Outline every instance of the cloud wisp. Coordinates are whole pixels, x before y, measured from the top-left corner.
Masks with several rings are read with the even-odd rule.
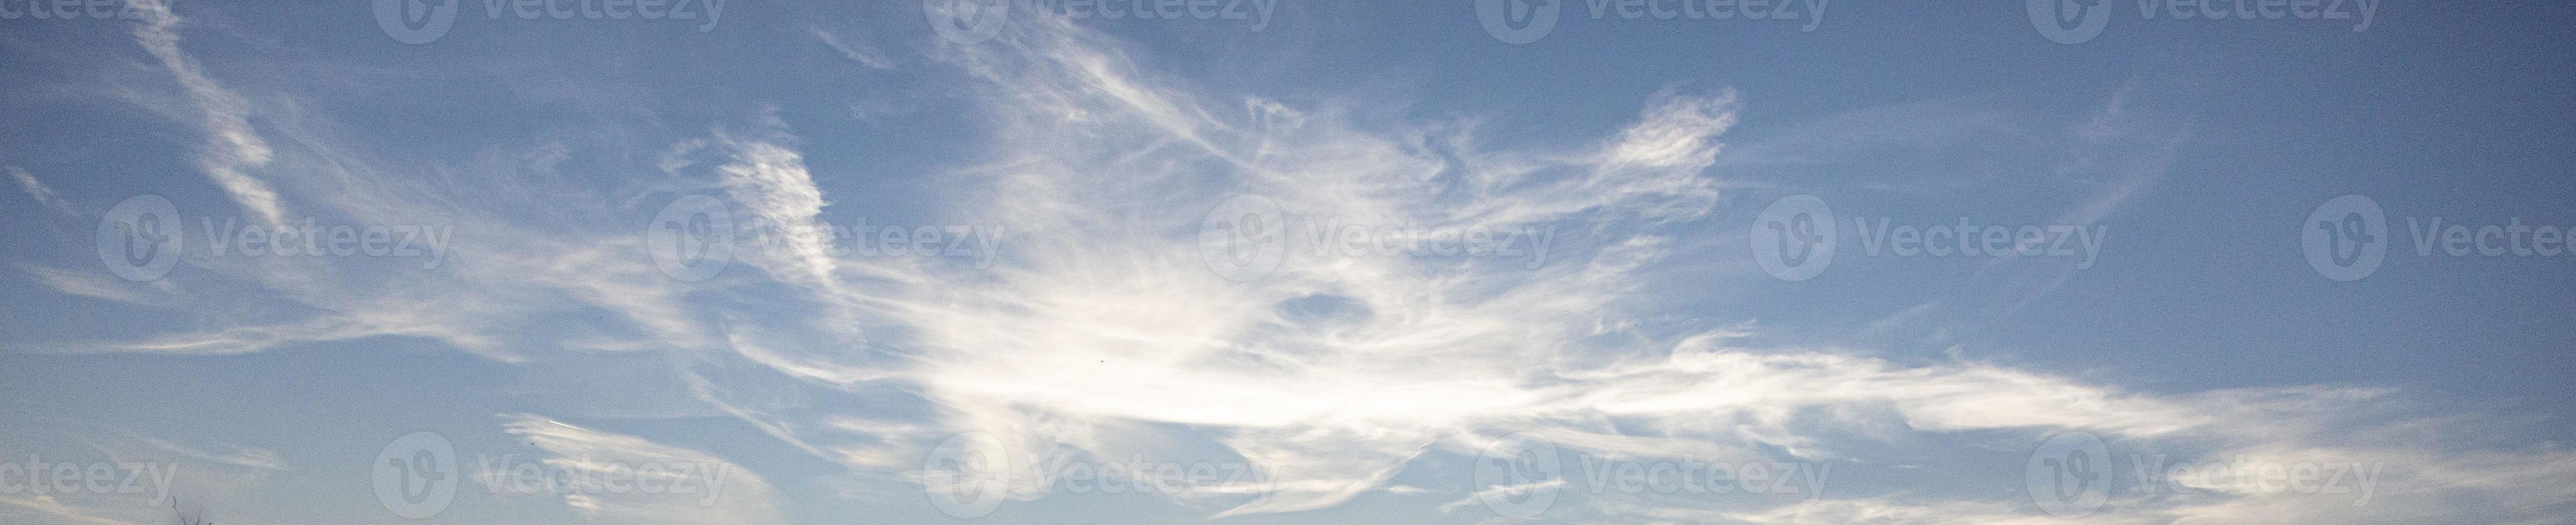
[[[830,238],[790,237],[770,251],[742,250],[740,268],[699,283],[672,279],[648,257],[646,207],[676,195],[716,195],[745,222],[811,230],[836,206],[791,129],[768,114],[670,143],[659,160],[664,180],[602,191],[566,175],[561,144],[465,163],[508,176],[482,180],[437,169],[399,170],[309,114],[260,115],[274,142],[249,125],[252,103],[222,88],[177,47],[179,20],[155,5],[138,41],[178,78],[212,138],[198,163],[234,201],[272,223],[292,208],[383,224],[449,224],[467,232],[454,265],[418,273],[330,260],[189,260],[193,266],[267,291],[255,321],[127,340],[69,345],[75,350],[221,354],[384,336],[430,338],[503,363],[601,353],[662,352],[696,400],[854,473],[921,481],[922,458],[943,438],[974,431],[1016,451],[1072,450],[1098,458],[1216,449],[1261,471],[1262,483],[1176,496],[1216,517],[1333,508],[1368,492],[1420,493],[1392,481],[1427,456],[1469,456],[1509,435],[1535,436],[1580,453],[1609,457],[1866,462],[1897,445],[2024,447],[2053,432],[2077,430],[2213,456],[2332,458],[2406,466],[2378,483],[2397,508],[2219,491],[2207,497],[2130,503],[2086,519],[2106,523],[2263,517],[2278,522],[2418,518],[2475,510],[2505,522],[2563,507],[2572,495],[2543,481],[2576,475],[2576,457],[2555,449],[2439,450],[2410,445],[2405,433],[2433,423],[2368,388],[2305,387],[2153,395],[2034,370],[1965,361],[1913,366],[1826,349],[1742,347],[1756,324],[1718,324],[1665,335],[1636,328],[1669,293],[1653,285],[1693,224],[1718,208],[1724,133],[1738,124],[1736,93],[1672,88],[1644,96],[1634,120],[1598,140],[1567,149],[1500,149],[1446,122],[1386,131],[1352,123],[1361,108],[1303,107],[1257,97],[1201,93],[1137,65],[1121,42],[1057,19],[1012,24],[994,41],[936,48],[928,56],[963,73],[989,132],[958,149],[983,161],[941,174],[982,189],[944,207],[953,222],[996,222],[1019,232],[989,267],[928,258],[846,258]],[[1739,509],[1707,509],[1614,493],[1566,510],[1626,519],[1921,523],[2012,522],[2031,513],[2012,496],[1886,492]],[[710,454],[523,414],[502,425],[578,471],[609,462],[722,462]],[[721,506],[690,506],[579,495],[563,501],[591,520],[781,523],[774,488],[742,471]],[[1524,239],[1533,259],[1332,247],[1331,232],[1476,231],[1549,231]],[[1286,218],[1253,248],[1279,250],[1258,276],[1226,272],[1211,255],[1211,212],[1247,195]],[[187,276],[162,293],[33,266],[26,270],[62,292],[140,303],[200,296]],[[1443,491],[1453,496],[1527,493],[1566,485],[1540,481]],[[880,54],[827,40],[867,68],[891,67]],[[2126,186],[2074,215],[2094,218],[2136,191]],[[1007,494],[1023,500],[1045,495],[1035,480],[1015,480]],[[543,214],[524,203],[490,193],[550,196]],[[488,182],[512,191],[457,191]]]

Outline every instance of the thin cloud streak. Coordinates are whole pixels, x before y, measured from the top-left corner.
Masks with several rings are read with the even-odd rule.
[[[1737,93],[1670,88],[1644,96],[1632,123],[1582,148],[1493,150],[1450,123],[1373,133],[1342,120],[1356,108],[1300,107],[1255,97],[1195,93],[1130,61],[1121,42],[1056,20],[1014,24],[996,41],[934,50],[933,58],[970,76],[991,135],[962,154],[992,160],[945,173],[992,188],[941,208],[1025,232],[991,268],[930,259],[841,257],[827,239],[797,238],[775,253],[744,250],[740,268],[699,284],[676,281],[650,264],[638,207],[674,194],[723,195],[745,219],[788,227],[818,227],[831,202],[791,130],[771,116],[669,144],[660,186],[600,191],[537,175],[523,188],[571,202],[545,218],[511,213],[511,203],[410,197],[466,180],[442,171],[377,171],[362,145],[291,114],[267,116],[284,138],[273,152],[247,123],[248,108],[176,50],[176,19],[164,10],[137,34],[207,112],[209,174],[240,204],[276,221],[282,197],[240,171],[256,167],[291,188],[328,188],[293,204],[383,223],[453,223],[472,233],[454,266],[396,281],[341,263],[190,261],[215,275],[240,278],[320,313],[82,346],[82,350],[218,355],[385,336],[433,339],[502,363],[588,352],[665,352],[693,397],[803,451],[865,475],[912,481],[929,445],[961,432],[989,432],[1017,452],[1069,448],[1101,457],[1215,446],[1261,469],[1267,494],[1233,486],[1190,502],[1220,516],[1330,509],[1369,491],[1401,491],[1394,478],[1427,456],[1469,455],[1504,435],[1529,432],[1579,452],[1626,458],[1868,460],[1875,449],[1978,435],[2009,442],[2072,429],[2203,452],[2369,458],[2422,468],[2381,491],[2419,516],[2490,508],[2499,519],[2528,518],[2572,497],[2541,481],[2576,474],[2565,450],[2431,451],[2392,436],[2424,415],[2381,405],[2385,390],[2323,386],[2154,394],[2003,365],[1963,362],[1918,367],[1826,349],[1742,346],[1756,325],[1721,325],[1665,338],[1628,329],[1671,293],[1652,282],[1656,269],[1685,254],[1678,239],[1722,201],[1711,168],[1737,168],[1720,138],[1736,125]],[[1317,252],[1290,241],[1278,268],[1257,280],[1228,279],[1201,257],[1204,214],[1235,195],[1259,195],[1296,218],[1371,226],[1543,226],[1559,231],[1544,265],[1515,259]],[[1589,508],[1609,518],[1801,522],[1988,523],[2025,519],[2014,498],[1892,494],[1715,511],[1607,494]],[[2099,524],[2188,517],[2320,523],[2363,517],[2318,501],[2228,494],[2095,516]],[[712,454],[517,414],[502,426],[556,456],[718,462]],[[720,511],[600,498],[565,498],[586,519],[613,521],[669,516],[747,523],[779,522],[773,488],[751,476],[754,490]],[[2141,171],[2068,218],[2098,219],[2156,180]],[[135,302],[142,296],[30,267],[58,291]],[[558,156],[474,167],[505,174],[551,174]],[[857,411],[814,399],[874,401],[900,409]],[[1010,491],[1023,501],[1045,495],[1031,482]],[[568,311],[605,319],[555,324]]]

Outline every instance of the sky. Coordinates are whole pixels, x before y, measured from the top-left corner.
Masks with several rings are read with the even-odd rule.
[[[1871,523],[1875,524],[2576,523],[2571,283],[2576,281],[2574,10],[2558,2],[2438,3],[2405,0],[1905,2],[1857,0],[1007,0],[393,0],[302,2],[0,0],[0,220],[0,426],[0,522],[41,524],[256,523],[693,524],[990,523]]]

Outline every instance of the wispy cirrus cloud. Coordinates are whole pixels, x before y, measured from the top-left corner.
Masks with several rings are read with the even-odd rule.
[[[468,232],[458,263],[436,273],[396,273],[335,263],[192,261],[211,272],[258,284],[283,306],[247,322],[110,343],[93,350],[220,354],[371,337],[427,337],[506,363],[592,352],[667,352],[682,385],[698,399],[810,454],[866,475],[911,481],[932,443],[965,431],[995,435],[1013,451],[1071,449],[1101,457],[1214,448],[1263,470],[1265,483],[1182,497],[1218,516],[1330,509],[1371,491],[1410,493],[1394,479],[1431,458],[1470,456],[1505,434],[1528,433],[1588,455],[1856,462],[1961,449],[2025,447],[2050,431],[2081,430],[2208,455],[2323,455],[2411,467],[2386,494],[2426,513],[2483,511],[2498,521],[2536,520],[2571,497],[2538,481],[2570,473],[2569,454],[2553,449],[2471,452],[2424,449],[2392,435],[2424,414],[2378,403],[2391,394],[2372,388],[2302,387],[2152,394],[2053,373],[1964,360],[1910,365],[1828,348],[1745,346],[1759,325],[1704,322],[1674,334],[1635,328],[1674,293],[1657,286],[1657,271],[1685,252],[1687,225],[1712,214],[1722,187],[1759,181],[1763,168],[1849,152],[1841,146],[1728,148],[1720,138],[1739,124],[1734,92],[1672,88],[1643,96],[1634,119],[1596,141],[1565,149],[1491,147],[1455,123],[1362,127],[1348,120],[1362,110],[1199,91],[1138,65],[1122,42],[1057,20],[1015,24],[993,42],[932,50],[938,63],[964,73],[989,134],[961,146],[960,156],[990,160],[942,174],[988,189],[940,206],[949,219],[1005,223],[1028,234],[989,269],[923,259],[842,257],[827,238],[791,238],[777,251],[744,251],[739,270],[684,285],[657,271],[645,254],[643,210],[671,195],[719,195],[748,222],[816,227],[832,204],[792,129],[769,115],[668,142],[659,181],[603,190],[568,175],[559,143],[457,163],[464,169],[393,169],[309,114],[262,115],[280,134],[275,149],[250,126],[248,104],[218,86],[176,49],[176,20],[163,13],[138,34],[209,116],[209,173],[238,201],[273,221],[288,205],[376,222],[454,223]],[[1273,273],[1243,281],[1212,270],[1201,252],[1207,211],[1237,195],[1257,195],[1291,215],[1373,226],[1533,225],[1559,230],[1549,262],[1287,249]],[[1720,510],[1611,493],[1563,511],[1589,518],[1798,522],[1989,523],[2033,519],[2019,497],[1993,491],[1889,492]],[[2142,503],[2086,519],[2103,523],[2270,515],[2292,523],[2356,519],[2339,502],[2219,492],[2199,500]],[[716,462],[714,455],[526,415],[503,425],[576,468],[595,458]],[[778,520],[773,489],[756,477],[740,504],[701,509],[587,496],[564,501],[590,519]],[[2097,219],[2155,182],[2160,171],[2140,170],[2110,184],[2067,217]],[[1817,126],[1813,136],[1845,137],[1889,120],[1866,114]],[[1992,121],[1908,120],[1954,138],[1985,132]],[[1466,497],[1565,487],[1543,482],[1442,491]],[[254,166],[292,193],[241,174]],[[1020,483],[1011,495],[1033,500],[1042,489]],[[509,199],[546,194],[545,207]]]
[[[174,76],[199,115],[201,131],[209,137],[197,160],[198,166],[239,204],[273,225],[284,223],[284,215],[277,192],[268,184],[250,173],[271,162],[272,150],[249,123],[250,103],[239,95],[226,89],[206,74],[198,63],[180,49],[178,28],[184,21],[159,0],[134,0],[129,6],[145,18],[135,31],[138,42]]]
[[[0,495],[1,510],[26,515],[21,518],[33,522],[40,520],[58,520],[64,523],[74,523],[100,525],[134,525],[132,521],[96,515],[90,510],[65,504],[49,494],[31,494],[27,495]]]
[[[2361,410],[2365,420],[2406,416],[2364,410],[2381,392],[2364,389],[2280,389],[2155,396],[2024,369],[1973,363],[1909,366],[1827,352],[1729,347],[1738,329],[1716,329],[1661,347],[1596,344],[1600,326],[1620,326],[1623,305],[1648,296],[1634,276],[1673,252],[1654,226],[1697,218],[1713,206],[1716,183],[1698,173],[1717,162],[1717,136],[1734,124],[1731,95],[1655,94],[1636,123],[1589,153],[1487,151],[1448,143],[1447,157],[1424,153],[1421,135],[1368,133],[1338,125],[1332,117],[1255,99],[1242,111],[1219,110],[1133,66],[1114,43],[1071,27],[1031,24],[988,46],[943,49],[943,58],[988,81],[995,162],[966,170],[1001,189],[972,204],[1035,230],[1034,238],[1082,241],[1022,245],[1022,259],[963,283],[930,273],[860,274],[869,279],[941,285],[874,289],[862,300],[916,335],[885,341],[917,362],[888,380],[920,385],[946,430],[996,433],[1016,447],[1113,450],[1135,423],[1190,425],[1275,476],[1274,493],[1216,515],[1331,507],[1378,486],[1416,457],[1439,450],[1464,450],[1502,433],[1531,432],[1591,453],[1644,457],[1687,452],[1756,457],[1769,446],[1809,460],[1849,459],[1872,447],[1855,428],[1929,436],[2080,429],[2146,442],[2196,443],[2211,454],[2335,443],[2338,436],[2315,428]],[[1288,210],[1367,222],[1451,224],[1483,220],[1566,224],[1596,236],[1562,265],[1526,271],[1470,262],[1399,257],[1308,259],[1292,252],[1270,278],[1237,284],[1194,269],[1195,215],[1145,213],[1152,208],[1203,209],[1235,192],[1262,195]],[[2000,500],[1933,500],[1935,508],[2025,509]],[[1300,316],[1292,305],[1318,300],[1337,305],[1329,316]],[[2219,512],[2222,504],[2167,507],[2161,513]],[[2509,496],[2547,503],[2555,496],[2515,487]],[[833,441],[827,427],[797,434],[801,440]]]
[[[62,293],[142,305],[171,306],[178,304],[181,299],[176,288],[164,282],[138,283],[122,280],[110,275],[59,269],[20,262],[16,267],[47,287]]]
[[[847,58],[872,69],[884,70],[895,67],[893,60],[882,50],[859,40],[847,38],[840,32],[815,27],[807,29],[809,33]]]
[[[33,454],[12,458],[9,470],[13,472],[12,490],[0,495],[0,516],[10,516],[18,522],[112,525],[162,523],[183,506],[201,506],[206,500],[237,501],[266,488],[276,474],[290,470],[277,451],[213,441],[185,444],[147,436],[128,430],[116,430],[85,440],[105,461],[92,462],[83,456]]]
[[[30,172],[15,166],[7,166],[3,168],[16,180],[20,187],[24,191],[35,201],[53,211],[66,216],[75,216],[79,214],[57,192],[37,179]]]
[[[504,429],[552,455],[541,460],[554,475],[571,477],[558,480],[568,487],[587,480],[617,480],[626,490],[592,487],[560,493],[563,503],[588,521],[610,523],[735,524],[752,525],[785,523],[777,507],[778,495],[768,482],[740,467],[704,452],[652,442],[639,437],[598,431],[534,415],[510,415]],[[512,489],[514,480],[477,478],[496,492]]]

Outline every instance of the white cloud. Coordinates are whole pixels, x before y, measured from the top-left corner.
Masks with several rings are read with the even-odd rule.
[[[133,525],[130,521],[94,515],[91,510],[66,505],[50,495],[44,494],[21,495],[0,495],[0,502],[19,509],[14,513],[26,515],[27,522],[34,523],[43,520],[50,522],[101,525]],[[0,507],[0,509],[7,509],[12,507]]]
[[[883,51],[873,46],[864,43],[843,38],[840,33],[819,28],[809,28],[809,32],[824,43],[850,59],[872,69],[890,69],[894,67],[892,59]]]
[[[1538,491],[1549,490],[1560,490],[1567,484],[1564,478],[1554,478],[1543,481],[1513,485],[1498,485],[1478,490],[1466,497],[1436,507],[1440,512],[1448,513],[1477,504],[1481,501],[1495,501],[1499,498],[1521,497]]]
[[[69,203],[60,197],[58,193],[44,184],[24,169],[14,166],[8,166],[4,169],[15,179],[23,190],[29,194],[32,199],[58,213],[68,216],[77,216],[78,214]]]
[[[245,172],[269,163],[273,151],[248,122],[250,104],[246,99],[226,89],[206,74],[196,61],[180,49],[178,29],[184,21],[159,0],[133,0],[129,6],[143,15],[144,22],[136,27],[137,41],[173,74],[200,115],[200,126],[210,139],[198,159],[198,166],[239,204],[272,225],[284,223],[278,195],[267,183]]]
[[[218,443],[183,444],[118,430],[113,437],[90,440],[88,445],[102,454],[105,461],[83,465],[86,460],[77,456],[45,455],[23,456],[14,460],[53,462],[85,468],[86,475],[107,477],[70,480],[83,483],[103,481],[109,484],[106,489],[47,489],[25,490],[27,482],[54,483],[53,479],[32,477],[14,480],[19,489],[0,495],[0,518],[13,522],[105,525],[163,523],[188,502],[241,501],[268,488],[267,482],[277,473],[289,470],[278,453],[267,449]]]
[[[63,293],[149,306],[175,306],[180,292],[173,286],[163,281],[140,283],[119,279],[113,276],[94,273],[70,271],[20,262],[17,267],[48,287]]]
[[[561,493],[562,501],[588,521],[610,523],[729,524],[737,525],[785,523],[777,507],[777,492],[764,480],[748,470],[704,452],[656,443],[638,437],[597,431],[534,415],[511,415],[505,429],[553,455],[542,460],[548,471],[572,478],[560,486],[581,486]],[[516,480],[475,478],[497,490],[512,489]]]
[[[2370,404],[2382,391],[2340,388],[2281,388],[2178,394],[2140,393],[2038,371],[1971,362],[1912,366],[1825,349],[1732,347],[1749,325],[1672,336],[1633,331],[1642,304],[1669,298],[1650,273],[1678,251],[1674,226],[1705,216],[1718,202],[1721,135],[1735,124],[1735,95],[1667,90],[1646,96],[1634,123],[1576,150],[1499,150],[1474,140],[1471,126],[1362,127],[1347,120],[1357,108],[1303,108],[1259,98],[1196,94],[1133,64],[1119,43],[1056,20],[1017,23],[986,45],[941,47],[938,58],[976,77],[990,142],[963,145],[960,157],[992,159],[948,174],[983,189],[947,207],[946,221],[1002,223],[1023,232],[991,268],[931,259],[841,257],[825,239],[796,238],[777,251],[741,250],[746,271],[687,286],[659,274],[645,255],[637,206],[671,194],[721,193],[751,221],[816,227],[829,202],[793,136],[773,117],[675,144],[656,185],[600,191],[557,173],[561,145],[507,152],[453,169],[397,170],[291,114],[272,117],[284,140],[274,152],[248,128],[245,105],[176,51],[175,19],[162,13],[138,33],[208,114],[210,172],[240,202],[274,219],[280,199],[237,170],[274,163],[279,181],[324,180],[308,203],[376,223],[456,225],[467,232],[456,263],[429,274],[386,274],[332,263],[191,261],[270,289],[280,302],[323,312],[114,343],[109,350],[197,353],[249,352],[299,342],[394,336],[430,337],[503,362],[554,349],[669,352],[692,395],[797,447],[860,472],[901,479],[933,441],[964,431],[989,432],[1022,453],[1070,448],[1106,457],[1216,447],[1263,470],[1266,494],[1220,493],[1216,515],[1331,508],[1369,490],[1402,490],[1391,479],[1425,455],[1469,453],[1496,436],[1529,431],[1575,451],[1618,457],[1764,457],[1770,449],[1812,462],[1868,459],[1873,448],[1975,434],[2005,442],[2068,428],[2217,454],[2330,450],[2414,468],[2382,496],[2428,513],[2502,501],[2506,520],[2568,501],[2568,493],[2534,481],[2565,474],[2570,455],[2554,450],[2478,454],[2430,451],[2326,427],[2379,431],[2411,416]],[[1200,253],[1202,214],[1236,194],[1262,195],[1294,217],[1372,226],[1543,226],[1559,230],[1545,265],[1519,258],[1317,253],[1291,238],[1282,264],[1264,278],[1242,283],[1210,270]],[[1712,515],[1646,501],[1599,504],[1610,517],[1767,522],[1990,523],[2024,519],[2012,496],[1871,495]],[[772,489],[742,471],[721,505],[698,507],[650,498],[573,495],[564,501],[591,520],[778,521]],[[608,461],[720,462],[710,454],[518,415],[507,428],[585,473]],[[2313,500],[2220,494],[2205,502],[2151,504],[2094,518],[2104,524],[2159,517],[2287,516],[2313,523],[2352,517]],[[806,399],[859,396],[913,410],[856,413]],[[48,282],[67,293],[116,294],[67,278]],[[2088,209],[2114,207],[2132,192],[2125,184]]]

